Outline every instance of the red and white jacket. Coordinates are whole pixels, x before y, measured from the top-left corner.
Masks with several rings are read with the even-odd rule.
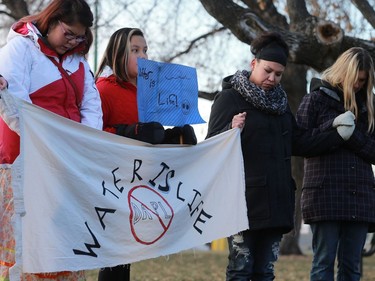
[[[85,57],[80,52],[83,46],[79,45],[62,56],[60,56],[46,45],[40,37],[40,33],[32,23],[16,23],[12,27],[8,36],[8,42],[0,51],[0,72],[9,83],[9,92],[18,97],[64,117],[101,130],[102,126],[102,113],[100,97],[91,70]],[[0,163],[12,163],[19,154],[19,138],[0,118]],[[59,68],[63,68],[69,75],[75,86],[75,90],[70,81],[60,72]]]

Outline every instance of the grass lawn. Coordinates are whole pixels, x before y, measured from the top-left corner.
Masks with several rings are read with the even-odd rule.
[[[227,262],[227,253],[224,251],[188,251],[164,257],[157,258],[139,262],[132,264],[131,269],[131,281],[216,281],[225,280],[225,270]],[[280,256],[279,260],[276,264],[276,281],[291,281],[295,280],[302,281],[308,281],[312,255],[306,255],[304,256]],[[363,268],[363,276],[362,281],[375,281],[375,256],[363,258],[364,263]],[[87,271],[87,281],[97,281],[97,271]]]

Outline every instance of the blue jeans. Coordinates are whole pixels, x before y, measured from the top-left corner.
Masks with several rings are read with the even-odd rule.
[[[278,231],[270,230],[250,231],[248,230],[232,236],[228,237],[229,254],[228,258],[229,260],[226,272],[226,281],[267,281],[275,279],[274,272],[274,264],[277,260],[279,252],[279,245],[282,237],[282,233]]]
[[[314,254],[310,276],[311,281],[321,280],[328,281],[334,281],[334,268],[336,256],[338,265],[337,276],[337,281],[356,281],[360,280],[361,274],[361,257],[368,230],[368,223],[352,222],[330,221],[326,222],[311,223],[312,234],[313,232],[312,246]]]

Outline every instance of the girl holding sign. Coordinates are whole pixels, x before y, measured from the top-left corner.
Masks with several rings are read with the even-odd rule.
[[[142,123],[138,121],[137,92],[137,79],[138,71],[137,58],[148,59],[147,53],[148,47],[142,31],[136,28],[121,28],[114,33],[110,39],[96,75],[96,84],[100,93],[102,101],[103,117],[103,129],[108,132],[135,139],[153,144],[167,143],[171,144],[173,143],[178,144],[182,138],[184,144],[196,144],[197,142],[193,128],[188,125],[165,130],[163,126],[157,122]]]
[[[176,144],[182,143],[195,145],[197,141],[194,130],[189,124],[182,127],[176,127],[165,130],[161,123],[155,122],[143,123],[138,121],[137,92],[137,79],[138,71],[137,58],[148,59],[148,47],[142,31],[136,28],[121,28],[111,36],[95,77],[97,86],[102,100],[103,118],[103,130],[112,133],[126,137],[154,144],[159,144],[163,143]],[[100,270],[98,280],[101,281],[123,281],[130,280],[130,264],[126,265],[120,265],[110,268],[104,268]]]

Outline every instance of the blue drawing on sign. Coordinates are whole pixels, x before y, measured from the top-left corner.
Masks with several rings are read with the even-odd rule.
[[[162,106],[163,105],[172,105],[176,107],[178,107],[178,96],[175,94],[171,94],[167,97],[165,101],[162,101],[161,97],[162,93],[158,93],[158,105]]]
[[[182,107],[182,113],[185,115],[189,115],[190,113],[191,106],[188,100],[184,99],[186,100],[183,100],[181,107]]]
[[[147,71],[146,68],[141,68],[139,74],[139,76],[145,79],[146,80],[148,80],[150,75],[151,73],[152,75],[153,71]]]
[[[169,77],[166,76],[165,78],[168,80],[189,80],[191,79],[187,76],[186,75],[182,76],[178,76],[174,77],[175,76]]]

